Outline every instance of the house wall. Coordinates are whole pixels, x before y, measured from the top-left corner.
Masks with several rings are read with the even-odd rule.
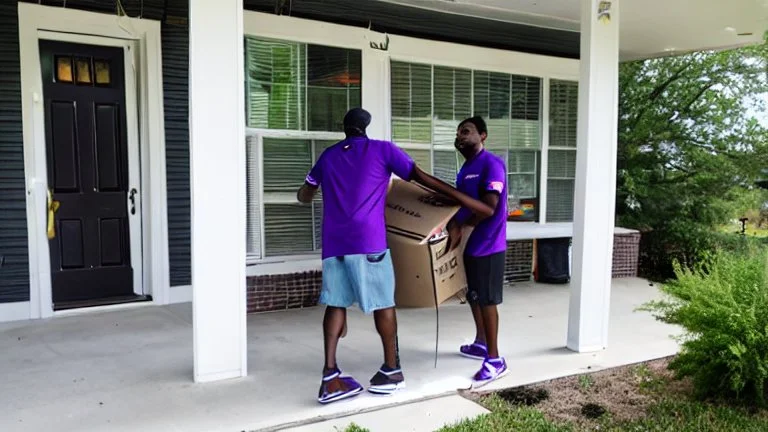
[[[25,197],[25,179],[23,153],[18,22],[18,2],[14,0],[1,0],[0,5],[0,62],[3,66],[0,72],[0,303],[23,302],[30,299],[28,248]],[[189,236],[189,185],[187,91],[188,46],[187,11],[188,0],[123,0],[122,5],[129,16],[162,21],[163,62],[166,132],[170,266],[171,285],[188,285],[190,281]],[[66,8],[111,14],[115,14],[115,2],[100,0],[67,0]],[[64,1],[25,1],[48,6],[64,6]]]
[[[165,118],[170,282],[171,286],[186,286],[190,284],[190,237],[188,102],[188,0],[123,0],[121,4],[129,16],[162,21],[163,89]],[[372,29],[376,31],[435,40],[446,41],[568,58],[578,58],[578,33],[552,30],[464,17],[457,21],[456,15],[442,14],[380,2],[350,2],[342,0],[295,0],[289,3],[292,9],[279,11],[296,16]],[[0,61],[3,65],[0,75],[0,303],[29,301],[29,275],[21,114],[17,0],[0,0]],[[249,310],[259,310],[257,286],[299,286],[315,295],[318,273],[297,273],[294,281],[283,277],[271,282],[254,277],[249,278]],[[114,15],[116,2],[101,0],[23,0],[30,3],[84,10]],[[275,13],[275,2],[270,0],[245,0],[245,9]],[[300,304],[307,305],[305,296]]]
[[[0,80],[0,303],[19,302],[28,301],[30,296],[25,187],[22,130],[22,118],[20,94],[20,69],[17,10],[15,1],[3,1],[0,5]]]
[[[190,224],[190,206],[188,104],[188,0],[167,0],[166,18],[162,22],[163,78],[165,106],[166,162],[168,213],[169,259],[170,283],[172,287],[191,285]]]

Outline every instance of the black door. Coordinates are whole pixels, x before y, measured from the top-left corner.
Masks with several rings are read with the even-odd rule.
[[[40,50],[44,97],[48,186],[54,202],[58,202],[58,209],[54,214],[54,237],[49,241],[54,309],[67,308],[72,302],[97,304],[101,301],[133,295],[133,271],[131,266],[128,212],[128,163],[125,96],[124,55],[123,49],[46,41],[40,41]]]

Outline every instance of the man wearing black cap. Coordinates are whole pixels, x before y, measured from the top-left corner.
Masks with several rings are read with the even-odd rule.
[[[384,363],[370,381],[369,392],[377,394],[389,394],[404,387],[405,383],[397,352],[397,327],[394,296],[395,285],[394,272],[386,238],[385,210],[386,196],[392,173],[407,181],[416,181],[457,201],[470,210],[488,216],[494,211],[484,203],[460,192],[443,182],[423,172],[405,152],[389,141],[372,140],[367,137],[366,130],[371,120],[371,114],[361,108],[354,108],[345,115],[344,124],[346,139],[325,150],[307,177],[297,196],[300,202],[310,203],[318,188],[323,187],[323,221],[322,234],[323,282],[319,303],[327,305],[324,319],[325,363],[318,399],[319,403],[329,403],[357,395],[363,390],[362,385],[350,376],[344,376],[336,362],[337,345],[346,328],[346,309],[356,303],[365,314],[373,313],[376,327],[382,341],[384,353]]]

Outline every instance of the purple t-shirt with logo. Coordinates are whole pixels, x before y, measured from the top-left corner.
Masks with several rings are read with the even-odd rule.
[[[308,184],[321,188],[323,197],[322,254],[323,259],[333,257],[357,254],[371,254],[381,252],[387,249],[385,216],[386,197],[392,173],[405,180],[410,181],[415,163],[405,152],[389,141],[372,140],[365,137],[350,137],[325,150],[306,178]]]
[[[499,202],[493,215],[480,222],[471,233],[464,254],[474,257],[481,257],[505,251],[506,247],[507,197],[506,167],[504,160],[484,149],[473,158],[465,162],[457,176],[457,189],[478,200],[486,193],[499,193]],[[458,222],[465,223],[473,214],[467,209],[463,208],[455,215]]]

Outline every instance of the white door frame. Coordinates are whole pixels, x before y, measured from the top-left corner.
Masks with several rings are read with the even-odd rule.
[[[162,82],[160,22],[23,3],[19,3],[19,32],[25,172],[27,188],[27,217],[29,244],[30,284],[30,318],[44,318],[53,316],[49,243],[45,233],[47,180],[45,131],[42,81],[39,54],[39,40],[44,39],[112,46],[134,47],[126,51],[126,117],[129,129],[129,152],[141,162],[130,165],[130,188],[136,187],[138,194],[136,218],[131,223],[144,227],[131,231],[132,255],[141,258],[139,263],[133,262],[136,277],[134,291],[153,295],[154,304],[168,304],[169,288],[165,148]],[[131,77],[135,80],[137,93],[129,91]],[[135,252],[134,245],[143,248],[143,253]]]

